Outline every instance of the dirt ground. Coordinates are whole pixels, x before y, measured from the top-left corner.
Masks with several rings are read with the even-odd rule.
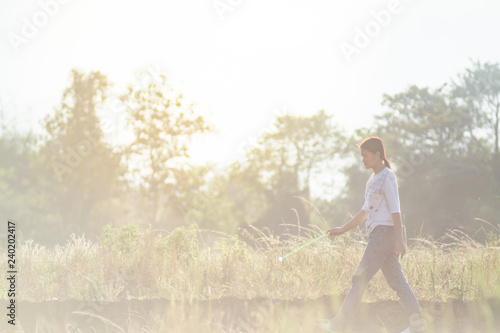
[[[81,301],[76,300],[37,302],[20,302],[17,308],[16,326],[8,325],[5,318],[0,324],[0,332],[52,333],[69,332],[125,332],[129,333],[138,332],[323,332],[314,325],[314,320],[331,317],[338,311],[342,298],[333,296],[325,296],[314,300],[286,300],[222,298],[215,300],[172,301],[163,299],[143,300],[132,299],[115,302]],[[467,303],[457,300],[450,300],[446,302],[421,302],[422,309],[428,332],[500,332],[500,300],[489,300]],[[396,301],[381,301],[373,303],[363,303],[349,332],[400,332],[408,326],[407,316],[401,304]]]

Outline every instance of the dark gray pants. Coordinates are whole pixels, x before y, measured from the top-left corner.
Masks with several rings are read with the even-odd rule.
[[[361,302],[364,293],[368,286],[369,282],[378,270],[381,269],[384,276],[390,287],[396,291],[401,301],[409,314],[422,311],[419,304],[402,271],[398,256],[394,253],[395,239],[395,232],[393,226],[377,226],[370,232],[368,243],[361,261],[357,270],[352,279],[352,286],[343,303],[340,311],[349,316],[354,316]]]

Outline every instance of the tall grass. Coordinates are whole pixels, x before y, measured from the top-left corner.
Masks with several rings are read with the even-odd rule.
[[[119,228],[105,227],[98,243],[93,243],[82,236],[72,235],[64,246],[43,247],[30,240],[20,243],[18,253],[19,299],[32,301],[59,300],[69,299],[113,301],[126,298],[166,298],[175,300],[214,299],[223,297],[289,299],[309,299],[332,294],[343,295],[350,289],[351,278],[361,258],[366,239],[360,229],[329,241],[325,238],[286,258],[283,263],[277,262],[278,258],[322,234],[317,228],[300,227],[300,236],[275,237],[264,231],[257,231],[250,246],[239,237],[199,230],[193,226],[178,229],[166,236],[154,230],[141,230],[136,226],[130,225]],[[407,254],[401,262],[406,276],[420,301],[445,301],[451,298],[468,301],[489,298],[500,298],[500,234],[496,228],[496,233],[490,233],[487,243],[479,243],[457,230],[436,241],[424,238],[412,239]],[[395,293],[388,287],[381,273],[377,273],[366,292],[364,300],[369,301],[398,299]],[[7,291],[6,279],[0,281],[0,289]],[[0,265],[6,266],[6,256],[0,256]]]

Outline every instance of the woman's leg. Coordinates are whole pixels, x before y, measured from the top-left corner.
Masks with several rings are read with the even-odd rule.
[[[370,232],[368,243],[361,261],[356,272],[352,278],[352,286],[343,302],[338,317],[353,317],[357,310],[361,302],[364,293],[367,287],[369,282],[375,274],[382,266],[386,260],[388,255],[394,250],[394,232],[393,227],[387,226],[379,226]]]
[[[387,257],[387,259],[382,266],[381,269],[386,280],[390,287],[397,292],[397,294],[405,307],[408,313],[408,314],[419,313],[421,310],[420,306],[416,297],[408,283],[404,275],[398,258],[396,254],[392,253]]]
[[[395,290],[409,315],[410,327],[410,332],[424,332],[424,326],[420,316],[421,308],[417,299],[415,296],[404,275],[398,258],[393,252],[388,257],[386,261],[381,268],[384,276],[390,287]]]

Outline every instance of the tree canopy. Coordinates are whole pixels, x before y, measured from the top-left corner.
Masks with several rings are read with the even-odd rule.
[[[201,228],[233,233],[252,225],[275,233],[290,232],[294,224],[315,224],[323,228],[343,224],[363,203],[364,185],[370,174],[362,166],[356,144],[369,135],[377,135],[382,138],[399,181],[403,218],[410,237],[421,232],[438,238],[449,228],[459,228],[472,235],[482,226],[476,218],[498,223],[499,190],[500,68],[498,64],[478,61],[439,87],[420,87],[412,85],[397,94],[383,96],[383,112],[374,115],[372,126],[346,131],[333,122],[334,117],[323,110],[312,110],[305,116],[281,115],[246,149],[244,157],[221,169],[216,164],[200,165],[191,159],[190,150],[193,138],[206,136],[213,132],[213,127],[162,75],[140,74],[121,96],[112,95],[108,78],[102,73],[73,70],[59,104],[42,122],[45,132],[43,136],[10,132],[3,125],[0,137],[0,155],[8,157],[0,161],[1,208],[12,218],[23,221],[25,236],[49,243],[74,232],[97,236],[104,225],[134,222],[170,231],[177,226],[195,223]],[[120,98],[132,136],[131,143],[118,147],[107,142],[103,133],[100,115],[109,111],[107,101],[110,96]],[[334,186],[339,189],[335,197],[327,198],[322,190]],[[328,225],[311,210],[312,203],[320,210]],[[327,179],[344,179],[343,185]]]

